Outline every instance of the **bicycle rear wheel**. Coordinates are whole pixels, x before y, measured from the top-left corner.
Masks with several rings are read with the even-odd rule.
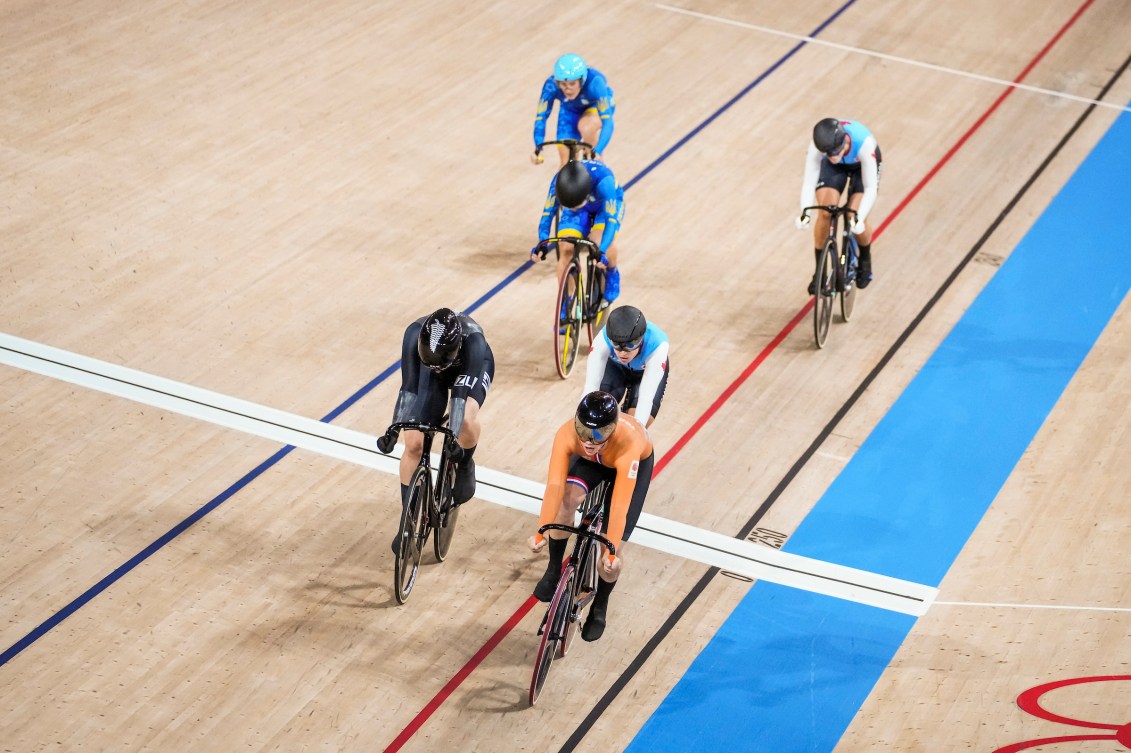
[[[586,283],[585,308],[585,316],[588,341],[591,346],[595,337],[600,330],[607,312],[604,299],[605,285],[605,271],[593,265],[590,267],[591,273]]]
[[[858,257],[855,248],[855,242],[845,238],[844,243],[845,247],[844,252],[845,261],[841,275],[844,282],[840,297],[840,305],[842,320],[846,323],[850,320],[854,310],[857,288],[855,282],[855,267],[850,260]],[[850,243],[853,248],[849,248]]]
[[[827,340],[836,291],[836,273],[837,255],[835,241],[830,240],[826,245],[817,266],[817,281],[814,305],[814,332],[815,342],[818,348],[823,348]]]
[[[434,530],[434,552],[438,561],[442,562],[446,559],[454,533],[459,513],[460,507],[451,507],[455,474],[455,464],[444,459],[441,467],[443,472],[438,475],[438,481],[436,498],[440,517]]]
[[[573,582],[576,574],[571,566],[567,565],[548,608],[536,657],[529,692],[529,702],[533,707],[542,691],[551,666],[556,656],[564,655],[561,646],[565,639],[565,632],[568,626],[573,598]]]
[[[423,545],[429,531],[428,515],[427,511],[430,491],[430,479],[427,469],[423,466],[417,468],[410,482],[408,504],[404,507],[400,520],[400,542],[394,564],[394,593],[398,603],[402,604],[406,602],[413,588],[418,571]]]
[[[554,326],[555,360],[559,376],[564,379],[570,375],[576,360],[584,317],[581,297],[584,293],[581,283],[579,266],[575,260],[570,263],[560,283],[555,311]]]

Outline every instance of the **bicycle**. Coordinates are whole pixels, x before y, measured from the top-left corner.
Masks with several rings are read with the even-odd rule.
[[[803,208],[803,214],[813,210],[823,210],[830,215],[828,235],[822,252],[817,260],[815,273],[816,289],[814,308],[814,335],[817,348],[823,348],[827,340],[835,297],[839,295],[841,315],[844,322],[848,323],[854,311],[856,292],[855,278],[859,256],[858,242],[851,231],[851,221],[857,212],[845,206],[833,205],[818,205]],[[838,224],[842,235],[841,244],[837,244]]]
[[[459,506],[452,503],[456,466],[462,454],[453,434],[447,427],[411,422],[392,423],[388,431],[416,430],[424,434],[424,440],[420,461],[409,482],[408,503],[402,509],[399,527],[399,539],[394,566],[394,593],[399,604],[405,604],[415,583],[423,550],[429,534],[433,534],[433,548],[437,561],[443,562],[447,557],[458,518]],[[431,465],[431,448],[435,434],[446,436],[434,480]]]
[[[535,248],[544,260],[551,246],[561,242],[573,243],[573,255],[559,283],[553,326],[556,369],[560,378],[565,379],[571,374],[577,356],[582,328],[586,329],[588,340],[591,346],[604,321],[607,305],[604,298],[605,286],[605,270],[597,266],[602,256],[598,244],[584,238],[570,236],[566,237],[551,237],[539,242]],[[587,250],[587,257],[583,268],[580,257],[582,246]]]
[[[549,524],[539,527],[539,534],[555,529],[577,535],[574,549],[563,567],[561,577],[538,632],[541,637],[536,655],[529,691],[529,702],[533,706],[540,695],[554,659],[564,657],[572,644],[584,611],[596,595],[598,558],[602,555],[598,543],[615,556],[615,546],[601,534],[604,517],[604,500],[609,486],[607,482],[602,482],[588,494],[582,506],[580,526]]]

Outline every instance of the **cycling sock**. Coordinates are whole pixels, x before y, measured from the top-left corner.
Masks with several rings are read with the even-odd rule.
[[[603,612],[606,611],[609,597],[617,581],[607,581],[598,577],[597,589],[595,594],[592,608]]]
[[[409,494],[409,486],[403,483],[400,485],[401,495],[402,509],[407,508],[408,504]]]
[[[547,573],[552,573],[556,574],[560,572],[565,551],[568,541],[568,537],[559,539],[555,538],[547,537],[549,561],[547,567]]]

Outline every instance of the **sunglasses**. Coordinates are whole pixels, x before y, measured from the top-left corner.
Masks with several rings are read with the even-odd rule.
[[[635,341],[624,343],[613,343],[613,349],[619,352],[628,352],[636,349],[641,346],[643,337]]]

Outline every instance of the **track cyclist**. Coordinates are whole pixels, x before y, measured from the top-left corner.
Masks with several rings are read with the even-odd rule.
[[[558,236],[574,236],[588,239],[591,233],[600,231],[599,247],[602,255],[599,266],[606,270],[605,300],[610,303],[620,295],[620,272],[617,264],[619,253],[615,240],[625,214],[624,193],[611,169],[602,162],[587,160],[571,160],[562,167],[550,184],[538,231],[539,242],[549,238],[553,219],[560,205],[561,213],[557,230]],[[557,267],[557,278],[559,282],[566,271],[573,253],[573,244],[562,242]],[[541,258],[536,245],[531,252],[531,259],[536,262]]]
[[[865,126],[856,121],[824,118],[814,126],[812,139],[808,147],[800,199],[802,211],[796,222],[799,230],[813,224],[815,255],[819,260],[828,234],[829,214],[821,210],[814,224],[804,207],[816,205],[837,205],[850,177],[848,207],[856,211],[850,228],[859,243],[860,257],[856,275],[856,287],[865,289],[873,278],[871,267],[871,249],[872,229],[866,220],[877,199],[882,159],[881,152],[874,136]],[[809,283],[808,293],[815,294],[816,279]]]
[[[593,158],[598,159],[604,152],[614,131],[615,97],[604,75],[595,69],[589,68],[578,54],[565,54],[556,61],[553,73],[544,83],[538,104],[533,133],[535,148],[530,160],[535,164],[541,164],[543,160],[538,147],[545,139],[546,122],[555,100],[560,102],[557,119],[557,140],[576,139],[595,146]],[[558,149],[562,167],[570,155],[565,147],[559,145]]]
[[[621,306],[610,312],[607,323],[593,344],[587,366],[585,394],[597,390],[611,394],[629,415],[637,416],[641,405],[646,412],[645,428],[651,426],[659,410],[666,388],[669,370],[669,340],[665,333],[646,319],[640,310],[632,306]]]
[[[479,440],[481,427],[478,415],[494,377],[494,358],[482,329],[471,317],[442,308],[411,323],[405,331],[402,344],[401,385],[394,411],[392,423],[411,422],[439,425],[447,411],[449,427],[456,437],[463,456],[458,461],[453,491],[453,502],[457,505],[464,503],[474,495],[476,485],[473,455]],[[423,444],[423,433],[405,430],[404,435],[404,451],[399,465],[402,505],[407,505],[411,477],[420,460]],[[397,431],[387,431],[377,442],[378,449],[386,454],[392,451],[397,439]],[[399,542],[399,536],[394,542],[394,553]]]
[[[624,542],[629,539],[643,508],[654,466],[653,446],[643,425],[633,417],[619,411],[616,399],[607,393],[596,391],[588,394],[580,401],[574,416],[557,430],[553,442],[547,482],[538,526],[554,523],[573,525],[576,511],[588,491],[603,481],[611,482],[604,520],[605,534],[616,548],[616,555],[599,557],[597,590],[581,633],[584,640],[593,641],[601,637],[605,629],[609,596],[623,569]],[[527,541],[532,551],[548,550],[549,560],[544,574],[534,589],[534,596],[543,602],[551,600],[560,578],[568,537],[566,532],[550,531],[544,536],[537,533]]]

